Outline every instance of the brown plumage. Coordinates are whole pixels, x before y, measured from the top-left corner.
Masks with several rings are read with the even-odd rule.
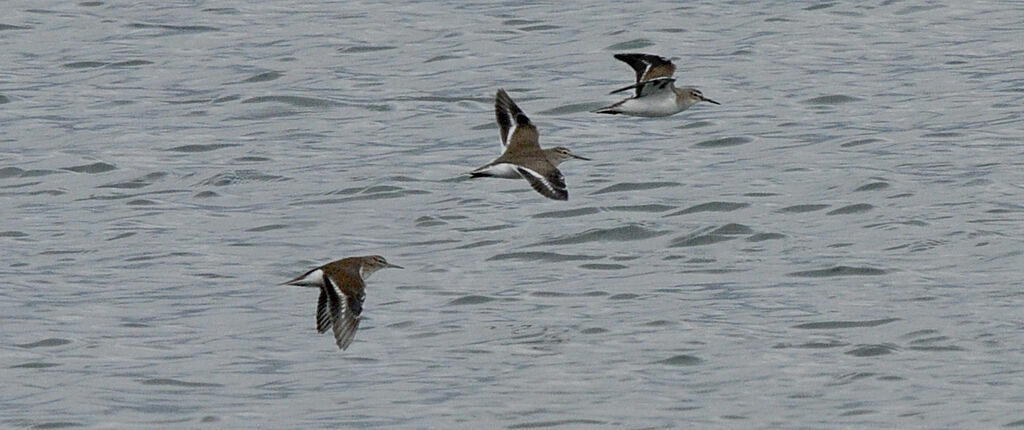
[[[365,297],[365,280],[375,271],[385,268],[402,268],[387,262],[382,256],[365,256],[361,257],[351,257],[331,262],[311,270],[283,284],[320,288],[316,311],[316,328],[319,333],[332,329],[338,347],[344,350],[351,344],[360,321]]]
[[[634,87],[637,84],[659,78],[665,78],[672,77],[676,69],[675,65],[669,59],[656,55],[637,53],[622,53],[613,55],[615,58],[628,64],[635,71],[636,79],[634,85],[611,92],[613,93]],[[636,86],[636,95],[639,96],[641,88]]]
[[[534,189],[546,197],[557,200],[568,200],[568,192],[562,173],[557,169],[558,165],[569,158],[588,159],[574,154],[567,148],[561,147],[542,149],[539,144],[539,133],[530,120],[502,88],[496,93],[495,106],[496,120],[499,126],[502,154],[491,162],[471,172],[471,177],[495,177],[512,179],[525,178]]]

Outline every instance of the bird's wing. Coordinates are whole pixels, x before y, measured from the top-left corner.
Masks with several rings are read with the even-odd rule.
[[[355,276],[344,281],[348,282],[356,282],[355,288],[346,288],[346,290],[358,291],[354,293],[346,293],[340,288],[329,277],[325,277],[325,287],[323,291],[327,291],[332,330],[338,347],[344,350],[351,344],[358,327],[362,310],[362,304],[365,297],[363,293],[364,287],[362,280]]]
[[[676,80],[673,78],[658,78],[656,79],[640,82],[612,91],[610,94],[616,93],[636,88],[636,92],[634,98],[638,98],[665,91],[672,91],[671,84]]]
[[[660,56],[640,53],[622,53],[613,55],[615,58],[628,64],[635,71],[637,83],[646,81],[662,77],[671,77],[675,71],[675,65],[668,59]]]
[[[317,326],[316,326],[318,333],[323,333],[331,327],[332,321],[330,310],[330,306],[331,300],[326,288],[321,288],[318,300],[316,315]]]
[[[495,109],[496,119],[500,129],[501,147],[503,152],[506,151],[509,145],[528,143],[532,140],[533,144],[539,146],[537,142],[538,134],[536,129],[530,120],[503,89],[498,89],[495,100]]]
[[[558,200],[568,200],[568,193],[564,178],[560,171],[556,168],[552,166],[548,170],[547,174],[542,174],[536,170],[530,168],[518,166],[517,170],[523,178],[525,178],[536,191],[551,199]]]

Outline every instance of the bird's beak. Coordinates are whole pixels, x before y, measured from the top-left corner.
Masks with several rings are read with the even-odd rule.
[[[722,105],[718,102],[708,98],[703,98],[702,96],[702,100],[713,104],[720,105]]]
[[[391,268],[404,269],[404,267],[393,264],[388,263],[386,267],[389,268]]]
[[[573,154],[569,154],[571,157],[583,160],[590,161],[591,161],[591,159]]]

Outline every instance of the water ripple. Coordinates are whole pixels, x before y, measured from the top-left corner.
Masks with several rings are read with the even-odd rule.
[[[281,103],[299,107],[326,107],[339,106],[340,103],[324,99],[310,97],[296,96],[286,96],[280,95],[278,96],[261,96],[248,98],[241,101],[242,104],[265,103]]]
[[[695,144],[694,147],[705,148],[715,148],[735,146],[745,144],[751,142],[753,139],[746,137],[728,137],[724,138],[720,138],[702,141]]]
[[[448,303],[449,306],[476,305],[486,303],[496,300],[496,299],[490,297],[478,295],[468,295],[453,300]]]
[[[216,27],[200,25],[175,25],[159,24],[137,23],[131,23],[128,27],[138,29],[159,29],[166,30],[177,33],[196,33],[216,31],[220,31],[220,29]]]
[[[752,234],[753,230],[747,226],[740,224],[731,223],[712,229],[703,229],[697,232],[676,238],[670,242],[669,247],[683,247],[704,246],[735,239],[739,236]]]
[[[90,164],[67,167],[62,169],[78,173],[86,173],[93,174],[104,173],[109,171],[116,170],[116,166],[108,163],[100,162]]]
[[[601,211],[597,208],[591,207],[581,208],[538,213],[531,217],[541,219],[550,218],[569,218],[598,213]]]
[[[674,366],[690,366],[702,364],[705,361],[698,357],[690,355],[684,354],[680,354],[661,360],[655,362],[652,364],[658,364]]]
[[[60,346],[65,345],[71,343],[71,341],[67,339],[59,338],[48,338],[39,341],[23,344],[15,344],[16,347],[32,349],[32,348],[49,347]]]
[[[861,101],[864,99],[845,95],[827,95],[805,100],[803,102],[807,104],[828,105],[833,105],[853,102],[857,101]]]
[[[799,205],[795,205],[782,208],[777,211],[783,213],[801,213],[818,211],[830,207],[830,205],[824,204],[803,204]]]
[[[272,175],[261,172],[257,170],[247,169],[242,169],[219,173],[199,183],[201,185],[218,186],[225,186],[241,184],[253,182],[274,182],[284,181],[289,180],[282,176]]]
[[[535,243],[534,245],[558,245],[579,244],[583,243],[609,241],[618,242],[634,240],[642,240],[659,236],[670,233],[667,231],[659,231],[648,229],[639,225],[628,225],[626,226],[604,229],[591,229],[583,232],[568,235],[558,238]]]
[[[639,50],[654,45],[654,42],[645,38],[639,38],[628,41],[617,43],[603,48],[607,51],[628,51]]]
[[[869,204],[863,203],[858,204],[854,204],[841,207],[826,213],[828,215],[843,215],[859,213],[866,212],[874,209],[874,206]]]
[[[792,327],[799,329],[842,329],[851,328],[874,327],[883,325],[900,320],[899,318],[886,318],[882,319],[861,321],[830,321],[818,322],[799,324]]]
[[[747,203],[737,202],[724,202],[716,201],[695,205],[682,210],[665,215],[665,217],[670,217],[701,212],[729,212],[748,207],[751,205]]]
[[[802,277],[830,277],[853,276],[874,276],[886,274],[887,271],[880,269],[869,267],[836,266],[830,268],[824,269],[794,272],[788,274],[789,276]]]
[[[899,350],[896,346],[887,344],[867,344],[865,345],[859,345],[855,348],[846,352],[846,354],[858,357],[872,357],[891,354]]]
[[[164,172],[152,172],[141,177],[125,181],[118,182],[101,185],[97,188],[133,189],[135,189],[147,187],[168,176],[168,173]]]
[[[221,384],[202,382],[193,382],[167,378],[153,378],[151,379],[146,379],[139,381],[142,385],[165,386],[185,388],[204,388],[220,387],[224,386]]]
[[[487,259],[487,261],[516,260],[553,262],[580,261],[592,260],[602,258],[600,257],[576,254],[562,254],[550,252],[514,252],[510,253],[504,253],[495,255]]]
[[[591,193],[592,195],[596,195],[609,193],[635,191],[655,189],[659,188],[680,186],[682,184],[675,182],[643,182],[641,183],[621,183],[609,186]]]
[[[241,81],[241,83],[252,83],[272,81],[284,76],[284,72],[272,71],[267,71],[252,76]]]
[[[590,426],[607,424],[606,421],[587,419],[569,419],[546,421],[536,421],[510,425],[507,427],[510,429],[534,429],[539,428],[562,427],[575,425]]]

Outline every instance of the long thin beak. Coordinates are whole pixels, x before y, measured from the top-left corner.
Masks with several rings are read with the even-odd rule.
[[[391,268],[404,269],[404,267],[393,264],[387,263],[389,264],[385,267]]]
[[[704,101],[718,105],[722,105],[720,103],[711,99],[707,98],[702,98],[703,102]]]
[[[583,160],[590,161],[591,161],[591,159],[573,154],[568,154],[572,157]]]

